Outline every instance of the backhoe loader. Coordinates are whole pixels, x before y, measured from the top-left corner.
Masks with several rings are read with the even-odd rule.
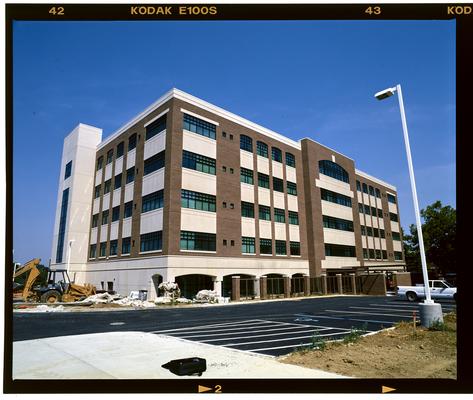
[[[71,282],[67,270],[59,269],[51,269],[47,268],[48,273],[46,285],[39,285],[33,286],[40,275],[40,271],[37,267],[41,259],[34,259],[28,262],[14,273],[14,278],[18,277],[25,273],[29,273],[24,285],[21,296],[24,301],[30,301],[46,303],[67,302],[71,302],[83,300],[87,297],[96,293],[96,287],[87,283],[83,285],[79,285]]]

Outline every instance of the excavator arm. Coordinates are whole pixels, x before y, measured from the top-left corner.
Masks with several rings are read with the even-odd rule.
[[[30,290],[34,284],[40,273],[39,269],[37,267],[41,260],[39,259],[33,259],[26,263],[19,269],[14,273],[14,279],[26,273],[29,273],[25,281],[23,290],[22,291],[22,298],[26,301],[29,296],[31,292]]]

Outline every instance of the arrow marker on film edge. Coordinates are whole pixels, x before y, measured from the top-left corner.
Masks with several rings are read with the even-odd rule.
[[[210,391],[214,389],[204,386],[198,385],[198,392],[200,393]]]
[[[387,393],[393,391],[394,391],[397,389],[385,386],[382,386],[382,393]]]

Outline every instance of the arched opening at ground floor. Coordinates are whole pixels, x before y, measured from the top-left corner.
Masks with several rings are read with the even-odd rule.
[[[163,276],[159,274],[155,274],[151,276],[153,287],[155,291],[157,297],[162,296],[163,296],[163,291],[158,289],[159,285],[163,282]]]
[[[243,274],[231,274],[223,277],[222,288],[222,297],[231,297],[232,287],[232,276],[240,276],[240,299],[254,299],[258,294],[258,290],[257,286],[258,282],[255,276],[251,275]]]
[[[272,298],[277,297],[284,297],[284,279],[283,275],[279,274],[275,274],[274,273],[270,274],[266,274],[267,280],[267,293],[268,297]]]
[[[181,296],[186,298],[191,299],[201,290],[213,290],[214,288],[213,277],[208,275],[196,274],[189,274],[176,277],[175,281],[178,285],[181,292]]]
[[[297,273],[292,275],[291,280],[291,295],[294,296],[303,296],[304,294],[304,274],[300,273]]]

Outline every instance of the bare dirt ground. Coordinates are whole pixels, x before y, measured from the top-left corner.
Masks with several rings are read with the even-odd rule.
[[[393,329],[383,331],[377,334],[362,337],[350,343],[335,342],[327,343],[324,350],[318,350],[314,349],[297,351],[288,356],[284,356],[279,359],[281,362],[303,366],[309,368],[315,368],[348,376],[360,378],[445,378],[456,379],[456,314],[452,313],[444,316],[444,324],[441,330],[429,330],[418,326],[414,329],[413,323],[400,323]]]

